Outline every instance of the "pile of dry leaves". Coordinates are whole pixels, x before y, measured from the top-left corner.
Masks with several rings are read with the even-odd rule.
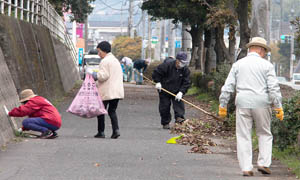
[[[213,119],[207,119],[203,120],[199,119],[193,119],[191,120],[186,120],[184,123],[180,124],[175,124],[175,126],[171,128],[171,133],[178,134],[183,134],[182,138],[177,140],[177,144],[188,145],[193,146],[189,152],[198,153],[213,153],[209,150],[208,146],[218,146],[209,138],[215,136],[228,137],[233,135],[233,131],[227,131],[225,127],[224,128],[224,123]]]

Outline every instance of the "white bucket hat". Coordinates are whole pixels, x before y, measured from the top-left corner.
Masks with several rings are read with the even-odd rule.
[[[260,37],[254,37],[250,40],[252,41],[247,44],[246,45],[247,49],[248,48],[252,46],[259,46],[265,48],[267,52],[271,51],[271,49],[267,44],[267,42],[264,38]]]

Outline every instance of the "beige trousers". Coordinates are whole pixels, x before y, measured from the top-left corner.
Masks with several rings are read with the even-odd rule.
[[[255,122],[256,132],[257,137],[258,135],[259,147],[259,153],[257,161],[257,165],[260,166],[268,167],[271,165],[272,151],[272,142],[273,138],[270,127],[271,125],[271,119],[272,113],[271,108],[259,108],[255,109],[241,108],[236,108],[236,126],[237,148],[237,154],[240,167],[242,171],[250,171],[253,169],[252,160],[252,129],[253,121]]]

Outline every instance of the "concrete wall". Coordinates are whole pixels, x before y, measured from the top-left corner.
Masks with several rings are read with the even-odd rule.
[[[0,75],[0,83],[1,81],[0,88],[0,145],[3,145],[10,139],[14,136],[13,133],[12,129],[10,125],[7,117],[4,110],[3,105],[6,105],[8,109],[10,109],[15,106],[18,105],[18,97],[15,86],[12,79],[11,75],[5,61],[4,62],[4,58],[1,48],[0,50],[0,70],[1,68]]]
[[[69,51],[67,47],[58,40],[53,38],[52,38],[54,46],[56,58],[60,73],[63,85],[64,90],[67,92],[73,88],[76,82],[80,80],[80,77],[78,71],[78,67],[74,62]]]
[[[18,100],[19,99],[18,95],[23,89],[30,88],[37,94],[43,96],[52,101],[63,96],[65,92],[69,91],[80,78],[76,67],[71,58],[67,48],[60,42],[52,38],[48,29],[47,28],[9,17],[0,15],[0,65],[1,69],[0,74],[0,119],[0,145],[2,145],[14,136],[9,124],[3,109],[3,104],[7,105],[9,110],[19,105]],[[22,119],[17,119],[19,125]]]

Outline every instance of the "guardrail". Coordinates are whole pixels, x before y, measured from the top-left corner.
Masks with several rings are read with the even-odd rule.
[[[0,13],[9,16],[13,16],[16,18],[47,27],[50,31],[52,36],[58,39],[71,49],[71,53],[73,58],[75,58],[73,62],[77,62],[77,52],[75,47],[73,43],[69,43],[70,38],[66,31],[66,30],[63,18],[57,13],[50,3],[46,0],[0,0]]]

